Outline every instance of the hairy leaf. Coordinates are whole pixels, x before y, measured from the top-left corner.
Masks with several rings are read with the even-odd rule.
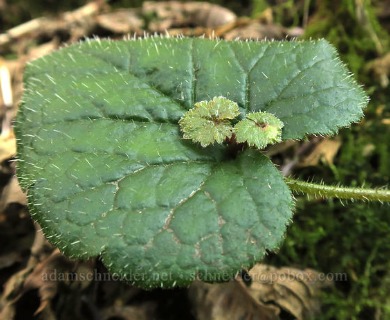
[[[254,146],[259,149],[263,149],[269,144],[273,144],[281,142],[281,137],[282,129],[284,125],[280,120],[273,115],[269,113],[265,112],[257,112],[253,113],[248,113],[246,118],[237,123],[234,129],[235,134],[237,142],[247,142],[249,146]]]
[[[282,138],[301,138],[307,133],[329,134],[361,117],[367,97],[349,76],[333,49],[326,41],[308,42],[229,42],[201,39],[148,38],[143,40],[113,41],[90,41],[70,46],[29,64],[25,74],[25,92],[16,125],[19,141],[19,179],[28,192],[31,211],[49,239],[70,257],[83,258],[100,255],[110,270],[143,287],[186,285],[197,277],[207,281],[226,281],[242,268],[248,268],[261,259],[267,249],[276,249],[291,218],[292,202],[290,192],[278,171],[266,157],[253,150],[232,153],[225,145],[215,145],[205,148],[182,137],[177,121],[197,102],[223,96],[237,102],[241,113],[263,111],[275,114],[284,124]]]
[[[183,134],[183,138],[192,140],[199,143],[204,147],[214,143],[222,143],[226,138],[230,138],[233,133],[233,127],[229,121],[239,116],[239,109],[237,103],[223,97],[214,97],[214,99],[210,101],[203,101],[195,103],[195,107],[191,109],[178,121]]]

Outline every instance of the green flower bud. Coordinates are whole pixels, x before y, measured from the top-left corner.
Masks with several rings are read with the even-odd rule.
[[[200,143],[202,147],[205,147],[216,142],[221,143],[227,138],[231,137],[233,133],[233,128],[230,121],[239,115],[238,104],[224,97],[220,96],[221,97],[215,97],[210,101],[202,101],[195,104],[194,108],[189,110],[179,121],[180,128],[183,133],[183,138],[192,140]]]
[[[247,142],[248,145],[257,147],[259,149],[263,149],[269,144],[274,144],[281,141],[282,129],[284,125],[282,121],[272,114],[265,112],[256,112],[247,114],[246,118],[240,121],[236,124],[234,128],[234,132],[236,136],[236,141],[239,143]]]

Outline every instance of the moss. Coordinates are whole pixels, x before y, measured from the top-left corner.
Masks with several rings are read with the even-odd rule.
[[[389,298],[390,294],[390,262],[388,256],[390,249],[390,204],[341,202],[336,200],[322,200],[308,201],[304,198],[299,198],[293,224],[288,231],[285,241],[279,253],[270,257],[268,261],[281,265],[294,265],[304,268],[311,267],[325,273],[346,273],[348,281],[335,281],[335,287],[322,297],[323,309],[322,319],[373,319],[380,313],[382,319],[390,318]],[[381,123],[381,118],[375,117],[374,113],[369,113],[369,117],[359,125],[341,131],[342,147],[335,161],[336,173],[324,165],[302,169],[298,173],[302,180],[309,180],[314,177],[318,180],[322,179],[327,183],[339,183],[351,186],[360,186],[364,183],[367,187],[389,185],[390,179],[390,146],[389,141],[390,127]]]
[[[385,308],[389,293],[388,284],[389,280],[384,283],[382,280],[390,266],[388,259],[388,253],[390,249],[390,218],[388,214],[388,206],[360,204],[342,206],[341,202],[329,200],[325,201],[309,202],[302,200],[298,200],[298,209],[292,226],[288,232],[286,240],[279,253],[268,258],[268,262],[281,265],[297,265],[303,268],[311,267],[320,271],[335,276],[334,289],[322,297],[323,306],[322,319],[374,319],[376,313],[381,312],[386,320],[390,315],[389,310]],[[337,278],[337,274],[346,274],[346,278],[341,277]]]
[[[374,13],[374,9],[370,1],[365,1],[357,2],[354,0],[347,0],[333,1],[322,1],[311,18],[308,27],[305,32],[305,37],[310,38],[324,37],[337,47],[343,60],[347,63],[353,73],[357,74],[360,78],[363,74],[363,67],[367,61],[379,55],[387,48],[389,40],[389,36],[381,27]]]
[[[336,200],[308,201],[304,198],[299,198],[294,223],[289,229],[284,243],[279,253],[268,257],[268,262],[283,265],[295,265],[303,268],[310,267],[326,273],[346,273],[348,281],[336,281],[333,289],[322,296],[323,312],[320,319],[359,319],[390,318],[390,262],[388,256],[390,249],[390,204],[344,203]],[[335,160],[334,170],[324,165],[302,169],[294,174],[299,175],[302,180],[310,180],[314,177],[327,183],[338,183],[351,186],[382,186],[390,184],[390,126],[382,123],[382,118],[390,118],[390,99],[387,88],[383,89],[367,71],[366,65],[371,60],[388,51],[389,35],[384,32],[373,13],[374,9],[370,1],[361,1],[362,7],[358,8],[355,0],[321,1],[310,21],[304,37],[311,38],[325,37],[338,48],[342,59],[370,93],[371,100],[364,119],[361,123],[340,131],[342,146]],[[359,17],[362,11],[366,16],[366,22]],[[376,38],[380,39],[380,46],[377,42]]]
[[[251,16],[254,18],[256,18],[260,16],[269,6],[266,0],[252,0],[252,5]]]

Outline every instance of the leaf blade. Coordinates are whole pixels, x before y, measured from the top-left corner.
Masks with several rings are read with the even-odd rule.
[[[250,267],[262,257],[266,249],[276,249],[292,216],[292,197],[280,174],[268,159],[254,151],[245,151],[232,158],[223,145],[204,148],[182,139],[178,124],[179,118],[198,101],[224,96],[238,103],[241,113],[264,110],[275,113],[285,124],[284,139],[302,137],[307,133],[330,133],[360,117],[366,96],[355,83],[344,79],[347,75],[346,68],[332,65],[332,76],[314,77],[317,71],[329,71],[329,66],[320,61],[334,62],[335,52],[326,42],[291,43],[245,42],[228,42],[199,39],[151,39],[131,41],[91,41],[68,47],[30,64],[25,73],[26,90],[16,125],[19,140],[19,177],[23,186],[29,189],[30,209],[51,241],[72,257],[88,257],[101,254],[107,266],[142,287],[186,285],[197,277],[208,281],[225,280],[243,267]],[[333,114],[344,100],[347,91],[351,96],[340,114]],[[322,108],[327,117],[320,119],[315,109]],[[306,103],[310,108],[306,110],[296,102]],[[324,54],[313,60],[315,54]],[[295,103],[292,109],[288,101]],[[317,95],[312,96],[311,87]],[[328,101],[330,92],[334,97]]]

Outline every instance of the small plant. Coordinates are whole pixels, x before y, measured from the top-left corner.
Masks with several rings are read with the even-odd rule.
[[[229,121],[239,116],[239,107],[235,102],[223,97],[215,97],[210,101],[203,101],[196,103],[194,108],[189,110],[179,121],[179,124],[183,132],[183,137],[200,143],[203,148],[215,142],[220,143],[232,137],[233,133],[233,127]]]
[[[231,142],[246,143],[250,146],[254,146],[260,149],[264,148],[269,144],[274,144],[281,141],[281,130],[283,127],[283,122],[273,115],[266,112],[257,112],[247,114],[246,119],[240,121],[233,127],[231,121],[240,115],[238,105],[234,102],[224,97],[215,97],[210,101],[203,101],[196,103],[194,108],[189,110],[178,122],[183,132],[183,137],[198,142],[204,147],[214,143],[221,143],[225,141]]]
[[[49,240],[71,258],[87,258],[99,255],[109,269],[135,285],[146,288],[184,286],[196,279],[213,282],[230,280],[241,268],[249,268],[262,259],[266,251],[277,249],[291,220],[294,205],[290,189],[317,195],[388,201],[390,197],[389,191],[340,188],[313,184],[284,178],[270,160],[259,151],[268,145],[288,139],[301,139],[310,134],[329,135],[361,118],[368,99],[340,61],[333,47],[323,40],[302,42],[250,42],[197,39],[148,38],[141,40],[117,41],[90,41],[70,46],[29,64],[25,74],[25,93],[16,124],[19,151],[18,176],[21,184],[28,192],[31,214],[40,224]]]

